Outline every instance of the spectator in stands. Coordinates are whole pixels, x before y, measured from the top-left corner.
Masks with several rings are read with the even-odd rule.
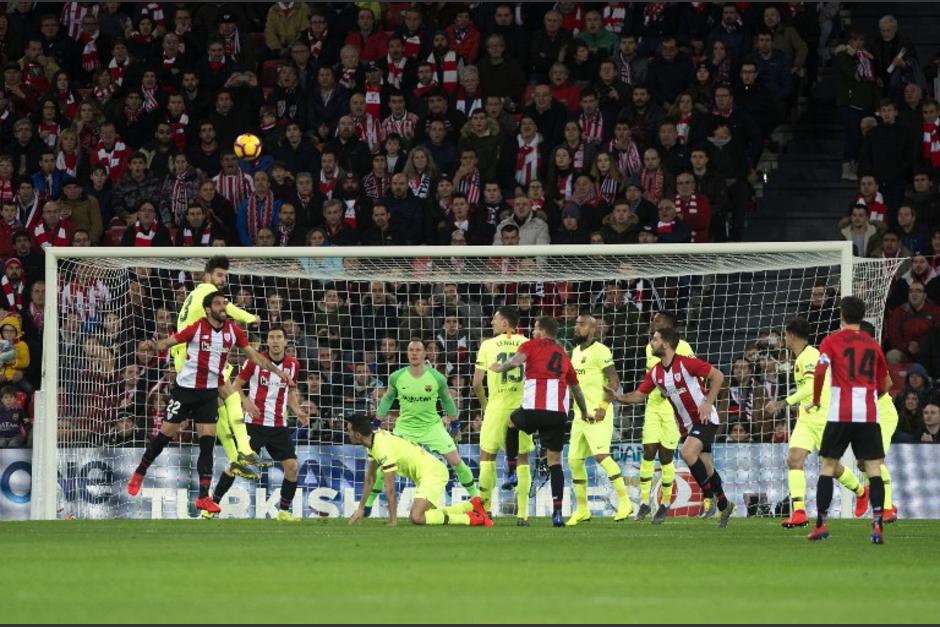
[[[13,232],[12,242],[14,254],[13,257],[21,263],[24,270],[27,286],[31,285],[35,282],[43,279],[45,275],[44,268],[44,256],[41,249],[34,245],[32,235],[25,229],[19,229]]]
[[[640,220],[637,214],[631,211],[630,201],[626,199],[619,199],[614,202],[612,211],[602,219],[601,234],[605,244],[621,244],[636,243],[640,224]]]
[[[793,26],[782,22],[780,8],[775,5],[765,5],[763,12],[763,26],[772,34],[773,40],[772,44],[774,48],[782,51],[791,62],[793,75],[804,77],[809,50],[807,43],[816,43],[805,41]]]
[[[925,401],[915,392],[903,392],[895,397],[895,403],[899,416],[899,421],[892,442],[901,443],[914,443],[918,442],[917,435],[921,433],[923,428],[923,421],[922,412]]]
[[[17,390],[13,386],[5,385],[0,390],[0,449],[7,448],[16,448],[26,446],[31,446],[31,439],[30,424],[26,413],[19,405],[17,398]]]
[[[909,286],[907,302],[889,313],[886,320],[885,330],[887,351],[886,357],[890,363],[899,363],[910,360],[917,355],[920,349],[920,343],[927,335],[931,328],[940,322],[940,309],[927,299],[925,285],[919,282],[914,282]]]
[[[21,320],[18,313],[10,313],[0,321],[0,385],[12,385],[26,392],[31,392],[32,388],[29,383],[23,376],[30,363],[30,353],[28,345],[23,339]]]
[[[909,203],[924,224],[932,228],[940,225],[940,197],[929,174],[924,171],[918,171],[913,176],[911,189],[907,193],[904,202]]]
[[[61,217],[61,211],[59,203],[55,201],[48,201],[43,205],[42,218],[35,226],[32,231],[35,249],[44,251],[51,246],[69,246],[74,234],[75,226],[70,220]]]
[[[499,223],[496,228],[497,233],[494,237],[493,243],[497,245],[501,241],[503,228],[509,225],[514,225],[518,230],[519,245],[545,245],[550,243],[550,236],[548,226],[545,221],[535,215],[532,209],[532,200],[525,196],[517,196],[514,201],[513,210],[513,215]]]
[[[129,160],[128,170],[114,186],[114,200],[112,206],[115,216],[125,223],[129,225],[136,221],[136,215],[133,211],[142,200],[159,198],[161,182],[146,169],[146,156],[139,152],[133,154]]]
[[[98,246],[103,232],[103,224],[101,211],[95,198],[85,193],[77,179],[69,178],[64,181],[63,186],[64,195],[59,204],[64,212],[68,211],[68,218],[77,230],[82,230],[87,232],[91,245]]]
[[[172,246],[171,239],[167,228],[157,221],[157,213],[155,204],[150,200],[143,200],[137,207],[135,212],[137,217],[134,223],[124,231],[121,242],[121,246],[146,247]]]
[[[882,99],[879,106],[880,124],[866,135],[862,144],[858,167],[858,176],[872,175],[877,179],[880,189],[884,191],[885,202],[889,208],[897,207],[902,200],[905,181],[909,180],[911,175],[912,161],[916,149],[911,132],[897,123],[897,106],[891,99]]]
[[[308,25],[309,19],[309,11],[307,3],[291,1],[279,2],[269,8],[266,16],[264,33],[266,45],[271,54],[282,57],[287,56],[291,44],[298,38]]]
[[[572,39],[572,34],[568,31],[562,29],[562,16],[557,10],[553,9],[545,13],[543,20],[543,28],[537,31],[532,35],[528,58],[528,71],[532,73],[533,77],[538,80],[544,80],[547,76],[551,67],[560,57],[560,53]]]
[[[721,121],[716,123],[708,142],[706,150],[708,156],[707,169],[712,171],[718,182],[725,181],[720,195],[727,199],[724,212],[720,214],[729,223],[726,231],[724,221],[715,226],[723,241],[726,237],[733,241],[740,241],[743,236],[746,212],[751,198],[751,189],[748,179],[750,167],[744,146],[738,138],[732,135],[730,127],[725,122]],[[696,157],[694,150],[691,156],[694,169]],[[721,90],[716,91],[716,97]]]
[[[869,218],[869,210],[864,204],[860,203],[853,206],[849,216],[839,221],[838,229],[843,239],[852,241],[855,256],[875,256],[881,247],[881,240],[885,227],[884,221],[872,223]]]
[[[655,226],[657,237],[659,242],[670,243],[687,243],[691,242],[692,232],[689,226],[679,217],[675,204],[670,199],[662,199],[658,205],[658,221]]]
[[[848,34],[846,45],[839,47],[833,63],[836,73],[836,103],[839,108],[845,135],[842,168],[842,178],[846,180],[856,180],[858,176],[857,164],[862,141],[860,123],[863,118],[872,114],[878,97],[878,90],[876,71],[872,54],[865,47],[865,34],[858,30],[851,30]]]
[[[919,435],[919,443],[940,443],[940,407],[935,400],[932,400],[923,407],[923,430]]]
[[[660,47],[660,55],[651,61],[648,68],[648,84],[656,101],[661,104],[674,102],[679,93],[689,88],[692,81],[695,69],[688,56],[680,52],[678,42],[674,36],[668,35],[662,39]]]
[[[875,74],[881,86],[889,96],[897,96],[906,82],[903,77],[912,77],[914,70],[920,71],[917,56],[916,46],[910,40],[898,34],[898,23],[896,18],[889,14],[882,17],[878,22],[879,34],[872,47],[873,59]],[[920,79],[924,80],[921,72]]]
[[[917,215],[911,206],[907,205],[903,205],[898,208],[897,215],[897,230],[900,237],[902,246],[914,252],[926,253],[929,249],[928,232],[922,227],[917,219]]]
[[[276,228],[278,224],[278,216],[282,202],[275,197],[270,188],[270,177],[263,171],[257,171],[254,176],[254,191],[239,207],[237,213],[237,223],[238,239],[242,246],[254,246],[258,230],[263,227]]]
[[[405,245],[414,245],[426,242],[426,234],[429,227],[425,222],[424,202],[413,194],[409,186],[407,178],[404,174],[399,173],[394,175],[391,180],[391,193],[385,200],[385,206],[389,209],[392,223],[400,226]]]
[[[710,202],[705,194],[697,193],[695,187],[695,176],[691,173],[685,172],[676,176],[676,185],[677,191],[673,201],[680,217],[692,230],[692,242],[710,242],[711,209]]]
[[[744,59],[754,63],[758,71],[758,80],[772,96],[777,120],[786,120],[788,112],[788,102],[794,90],[793,71],[790,58],[781,50],[774,47],[773,42],[774,34],[767,29],[763,29],[757,33],[755,50]]]
[[[732,3],[726,3],[722,9],[721,22],[710,32],[709,45],[715,41],[721,41],[725,46],[733,59],[741,59],[751,49],[752,41],[752,36],[742,21],[736,5]]]
[[[876,258],[891,259],[889,258],[906,260],[902,264],[899,272],[906,272],[907,268],[910,264],[909,259],[912,253],[909,249],[902,245],[901,235],[899,229],[889,227],[883,232],[881,250],[874,255]]]

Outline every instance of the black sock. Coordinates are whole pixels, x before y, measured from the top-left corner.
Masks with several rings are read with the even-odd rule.
[[[883,514],[883,510],[885,491],[884,482],[881,476],[869,477],[870,491],[870,499],[874,520],[880,524]]]
[[[722,480],[716,468],[708,482],[713,495],[717,498],[717,505],[720,511],[724,511],[728,507],[728,502],[723,491]]]
[[[561,464],[556,464],[549,467],[553,507],[553,512],[560,512],[562,508],[564,485],[564,476]]]
[[[705,497],[710,498],[713,496],[708,478],[707,470],[702,460],[698,459],[695,463],[690,466],[689,465],[690,471],[702,490]]]
[[[234,475],[231,475],[226,472],[223,472],[215,487],[213,494],[213,500],[218,504],[233,484],[235,479]]]
[[[149,467],[160,454],[165,447],[170,441],[170,437],[159,431],[156,436],[149,442],[141,461],[136,470],[139,474],[146,474]]]
[[[198,438],[199,448],[199,455],[197,459],[197,470],[199,477],[199,498],[204,498],[208,496],[213,467],[213,456],[215,441],[215,436],[201,436]]]
[[[515,474],[518,461],[519,443],[519,430],[510,426],[507,430],[505,441],[505,452],[509,474]]]
[[[290,511],[291,505],[294,498],[297,486],[297,482],[284,478],[282,482],[281,489],[280,509],[283,511]]]
[[[817,521],[816,526],[819,527],[825,524],[833,494],[833,488],[832,477],[820,475],[818,478],[816,498],[817,504]]]

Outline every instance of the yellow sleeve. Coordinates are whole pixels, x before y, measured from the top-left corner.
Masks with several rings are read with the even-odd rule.
[[[607,368],[614,365],[613,356],[611,350],[604,344],[597,344],[603,348],[596,350],[594,357],[594,362],[599,371],[603,372]]]
[[[684,340],[680,340],[676,353],[684,357],[695,357],[694,351],[688,342]]]
[[[206,295],[218,291],[216,287],[210,283],[199,283],[189,294],[184,301],[179,314],[177,322],[177,330],[181,330],[189,326],[199,320],[205,317],[202,301]]]
[[[819,353],[809,347],[802,352],[796,359],[794,364],[796,389],[793,394],[786,397],[785,402],[790,406],[792,406],[812,398],[815,375],[815,368]]]
[[[488,361],[489,347],[492,344],[486,339],[479,347],[475,364],[476,367],[481,369],[486,370],[491,362]]]
[[[237,322],[247,325],[255,322],[257,318],[255,315],[244,310],[230,302],[228,302],[226,306],[226,312],[228,316]]]

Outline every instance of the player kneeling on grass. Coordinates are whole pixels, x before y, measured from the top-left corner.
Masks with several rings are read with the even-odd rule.
[[[726,527],[734,509],[734,503],[727,500],[723,491],[721,477],[712,462],[712,444],[720,421],[713,406],[724,380],[723,374],[711,365],[699,359],[678,355],[676,351],[680,340],[678,332],[673,328],[664,328],[655,332],[651,341],[652,352],[662,360],[647,373],[645,378],[637,390],[624,395],[608,387],[607,391],[618,401],[628,403],[642,403],[654,389],[659,389],[675,410],[680,429],[687,437],[679,451],[706,498],[715,498],[720,512],[719,527]],[[662,502],[652,522],[657,525],[664,522],[669,505]],[[704,377],[708,383],[707,396],[701,382]]]
[[[245,405],[249,408],[243,420],[246,424],[252,450],[258,455],[264,447],[273,460],[282,464],[283,476],[280,491],[278,521],[300,521],[291,515],[291,505],[297,488],[298,468],[297,458],[286,417],[288,408],[295,414],[302,425],[309,426],[309,416],[301,409],[296,387],[291,387],[281,378],[247,360],[234,382],[235,391],[241,394],[246,381],[249,387],[248,396],[252,402]],[[296,382],[300,369],[299,361],[285,353],[287,341],[285,332],[281,326],[272,326],[267,333],[267,352],[261,353]],[[213,492],[213,501],[218,505],[233,484],[235,476],[230,465],[222,474]],[[213,513],[203,511],[203,518],[213,518]]]
[[[396,474],[411,480],[416,484],[411,510],[409,517],[412,523],[418,525],[446,525],[493,526],[492,520],[478,513],[469,501],[443,509],[439,507],[441,498],[449,479],[447,466],[430,453],[409,441],[382,429],[373,431],[370,417],[364,415],[355,415],[346,419],[346,433],[352,443],[367,448],[368,462],[363,494],[356,512],[349,519],[349,525],[360,523],[366,515],[366,502],[370,494],[369,487],[373,485],[379,468],[383,474],[384,491],[388,502],[390,526],[397,526],[397,496],[395,482]]]

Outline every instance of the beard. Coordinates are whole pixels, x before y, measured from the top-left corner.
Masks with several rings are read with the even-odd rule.
[[[576,333],[572,336],[572,341],[576,344],[580,344],[584,343],[587,339],[587,337]]]

